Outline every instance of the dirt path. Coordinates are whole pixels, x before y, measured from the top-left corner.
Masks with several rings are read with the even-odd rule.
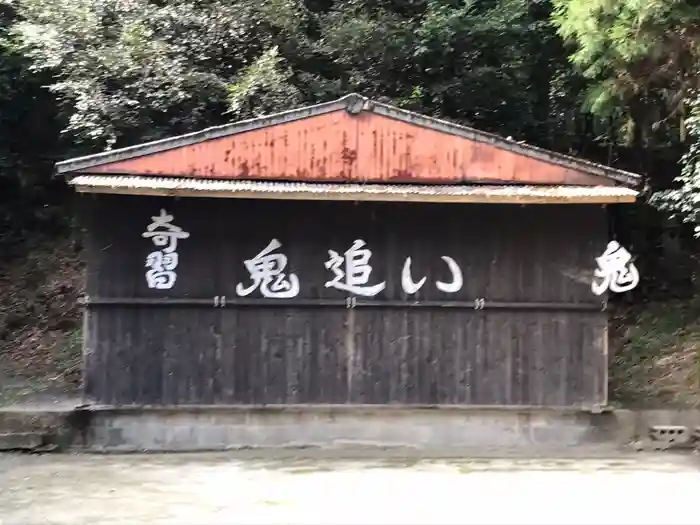
[[[395,460],[351,461],[294,459],[244,459],[232,454],[107,456],[94,455],[0,456],[0,524],[136,524],[333,523],[461,523],[536,523],[697,524],[697,495],[700,491],[700,472],[697,457],[643,455],[609,460],[559,460],[421,461]]]

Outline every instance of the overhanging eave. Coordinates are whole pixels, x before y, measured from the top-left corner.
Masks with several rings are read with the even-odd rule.
[[[109,194],[254,199],[353,201],[514,204],[610,204],[635,202],[638,193],[634,190],[622,187],[596,186],[536,186],[514,185],[498,186],[476,185],[438,185],[344,184],[219,180],[172,177],[77,175],[68,182],[80,193],[105,193]]]

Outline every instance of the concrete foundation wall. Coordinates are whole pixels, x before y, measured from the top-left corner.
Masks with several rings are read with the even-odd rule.
[[[677,448],[691,449],[700,447],[700,411],[695,409],[615,410],[596,414],[574,409],[468,407],[322,406],[297,406],[133,407],[120,408],[88,406],[42,410],[28,407],[0,409],[0,444],[0,450],[24,449],[59,450],[73,449],[100,452],[232,450],[237,449],[283,449],[295,453],[303,448],[335,454],[356,450],[363,454],[373,450],[385,454],[389,449],[400,455],[411,451],[420,455],[490,455],[570,452],[587,454],[594,452],[604,454],[626,448],[633,450]],[[29,441],[27,446],[16,447],[18,437]]]
[[[127,408],[94,410],[91,415],[85,446],[95,451],[184,451],[259,448],[404,448],[427,451],[549,450],[585,446],[619,447],[632,438],[613,413],[594,414],[573,410],[548,409],[409,408],[348,406],[294,407],[267,407]]]

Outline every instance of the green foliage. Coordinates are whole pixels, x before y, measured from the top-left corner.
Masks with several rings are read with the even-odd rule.
[[[570,60],[586,77],[594,81],[586,101],[586,109],[602,116],[619,115],[618,125],[629,128],[625,134],[630,142],[649,144],[656,131],[666,132],[681,129],[679,138],[684,139],[683,121],[684,109],[683,103],[688,91],[698,86],[696,71],[700,50],[700,34],[696,22],[700,16],[700,7],[689,0],[554,0],[555,9],[553,18],[562,37],[576,45]],[[656,136],[657,141],[667,139],[663,136]]]
[[[650,199],[650,203],[657,206],[661,210],[669,212],[672,218],[677,218],[682,221],[694,225],[695,234],[700,237],[700,97],[696,96],[689,101],[690,117],[686,120],[686,124],[691,142],[687,152],[682,159],[682,170],[680,175],[674,179],[675,187],[655,193]]]
[[[298,105],[302,99],[299,89],[289,82],[292,74],[288,68],[284,70],[283,59],[280,57],[278,47],[274,47],[266,51],[249,66],[243,68],[235,83],[228,87],[229,101],[229,111],[236,115],[251,115],[260,116],[277,111],[281,108]]]
[[[241,118],[326,100],[355,91],[416,109],[540,143],[545,142],[560,119],[551,117],[551,78],[566,65],[564,53],[556,46],[547,3],[522,0],[453,1],[431,0],[404,2],[331,1],[299,3],[289,0],[239,1],[150,0],[18,0],[17,7],[23,20],[13,28],[23,53],[31,58],[34,71],[53,73],[52,89],[68,122],[67,129],[76,139],[108,147],[171,135],[222,122],[226,118]]]
[[[596,114],[607,115],[614,111],[619,115],[618,124],[628,142],[638,145],[640,155],[648,156],[655,142],[668,141],[669,123],[675,121],[680,131],[680,140],[690,137],[691,143],[681,162],[682,171],[673,188],[658,192],[651,198],[651,203],[681,220],[695,225],[696,234],[700,235],[700,118],[700,103],[698,99],[700,55],[700,4],[686,0],[629,0],[624,2],[609,0],[555,0],[555,19],[560,36],[577,44],[570,60],[589,78],[596,82],[589,93],[588,108]],[[664,187],[652,180],[652,185]]]
[[[698,53],[698,32],[695,25],[700,15],[700,6],[694,6],[689,2],[678,0],[628,0],[623,2],[614,0],[555,0],[554,18],[561,36],[576,43],[576,48],[571,57],[572,62],[581,69],[587,77],[605,82],[610,94],[626,99],[650,88],[666,89],[673,93],[685,89],[695,81],[694,69]]]
[[[51,179],[54,162],[60,158],[59,150],[63,145],[59,142],[60,124],[54,98],[44,87],[53,81],[51,74],[37,74],[31,71],[31,61],[17,49],[10,35],[11,29],[17,20],[17,14],[10,4],[0,2],[0,256],[11,246],[26,237],[28,231],[37,228],[60,228],[62,221],[53,212],[61,206],[64,194]]]
[[[261,23],[258,10],[253,6],[240,5],[233,9],[223,2],[193,2],[179,1],[159,3],[142,0],[78,0],[67,2],[60,0],[22,0],[17,7],[23,19],[15,28],[24,52],[32,59],[35,71],[54,71],[55,79],[51,86],[68,118],[68,130],[78,138],[110,147],[134,136],[144,140],[187,131],[200,122],[220,120],[226,104],[226,86],[239,68],[256,57],[266,45],[254,29]]]

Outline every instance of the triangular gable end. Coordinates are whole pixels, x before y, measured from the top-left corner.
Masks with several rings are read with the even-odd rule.
[[[336,101],[209,129],[204,131],[62,162],[57,165],[59,173],[69,175],[76,174],[149,175],[211,179],[327,182],[436,183],[450,184],[475,183],[596,186],[638,185],[638,175],[554,153],[459,125],[409,112],[355,95],[349,95]]]

